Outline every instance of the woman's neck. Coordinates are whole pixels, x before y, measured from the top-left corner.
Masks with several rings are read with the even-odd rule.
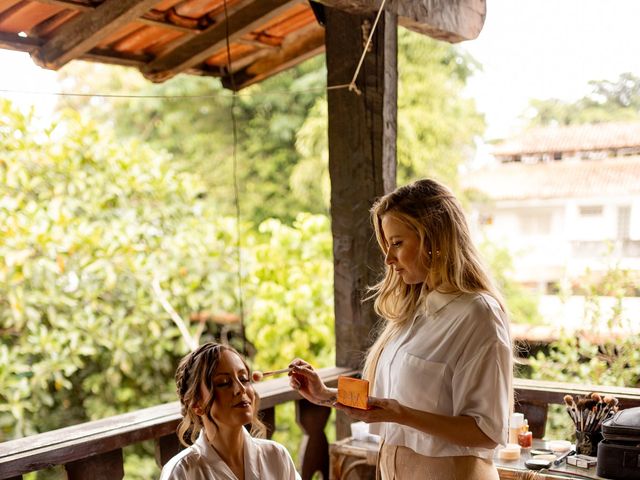
[[[205,430],[208,442],[216,451],[222,459],[233,472],[239,480],[244,480],[244,438],[243,427],[235,428],[217,428],[212,425],[205,425]]]

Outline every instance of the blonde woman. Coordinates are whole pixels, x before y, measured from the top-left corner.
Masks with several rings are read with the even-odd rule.
[[[177,393],[181,403],[183,418],[177,432],[180,441],[187,447],[175,456],[163,467],[160,480],[252,480],[269,479],[300,480],[288,451],[277,442],[253,437],[243,426],[251,424],[253,436],[263,437],[266,429],[257,418],[259,399],[252,385],[250,368],[236,350],[229,346],[213,343],[207,343],[185,356],[182,360],[176,372]]]
[[[384,278],[372,288],[376,311],[384,321],[384,327],[365,358],[364,375],[371,383],[370,410],[358,410],[334,404],[353,418],[372,424],[369,429],[382,437],[379,458],[381,479],[498,480],[498,473],[492,461],[495,446],[506,443],[511,402],[512,352],[508,321],[503,302],[472,243],[462,208],[450,190],[434,180],[424,179],[400,188],[376,201],[370,212],[379,245],[385,257],[386,269]],[[291,362],[290,384],[309,400],[319,404],[335,402],[336,391],[325,386],[311,366],[300,358]]]

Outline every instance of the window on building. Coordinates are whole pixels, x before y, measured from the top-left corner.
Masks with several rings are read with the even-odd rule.
[[[551,233],[551,212],[545,211],[530,211],[521,213],[519,220],[522,233],[528,235],[547,235]]]
[[[631,211],[631,207],[627,205],[627,206],[618,206],[617,231],[617,236],[618,240],[625,240],[630,238],[630,229]]]
[[[579,210],[580,216],[586,217],[597,216],[601,216],[603,212],[603,206],[599,205],[600,206],[583,206],[579,207]]]

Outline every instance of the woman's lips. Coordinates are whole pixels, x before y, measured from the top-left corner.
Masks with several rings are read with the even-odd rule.
[[[247,408],[251,406],[251,403],[248,401],[242,401],[234,405],[234,408]]]

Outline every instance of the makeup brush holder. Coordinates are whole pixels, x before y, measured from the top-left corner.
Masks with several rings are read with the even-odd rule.
[[[576,440],[576,453],[591,456],[597,456],[598,445],[603,438],[601,431],[600,429],[593,431],[588,431],[584,432],[576,430],[575,432]]]

